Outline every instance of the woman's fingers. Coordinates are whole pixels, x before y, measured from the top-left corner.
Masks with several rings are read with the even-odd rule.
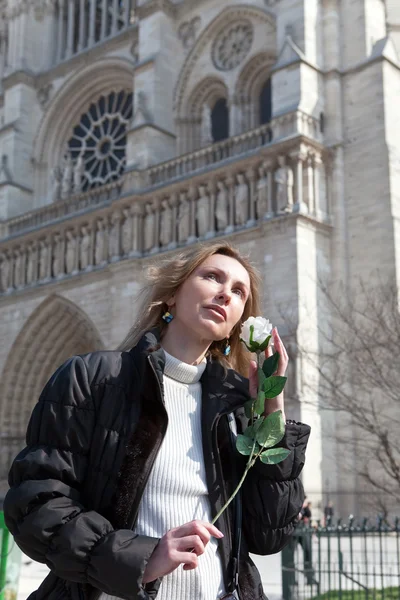
[[[184,551],[193,552],[199,556],[204,554],[206,545],[201,539],[198,535],[188,536],[183,538],[179,538],[177,541],[176,548],[181,552],[186,552]]]
[[[222,531],[221,533],[218,528],[208,522],[199,520],[195,520],[180,526],[169,531],[166,535],[172,538],[181,538],[193,535],[199,537],[203,543],[203,544],[207,544],[212,536],[219,538],[223,537]]]

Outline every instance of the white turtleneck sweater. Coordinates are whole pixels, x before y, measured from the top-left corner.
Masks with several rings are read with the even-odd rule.
[[[166,358],[164,374],[164,396],[169,422],[166,434],[154,464],[141,501],[135,532],[142,535],[160,538],[169,530],[196,519],[212,521],[209,502],[202,444],[201,419],[201,403],[202,399],[200,379],[206,365],[205,361],[196,366],[184,363],[164,351]],[[216,538],[211,538],[203,555],[199,556],[197,569],[185,572],[181,566],[163,578],[156,600],[215,600],[224,593],[222,566],[218,551],[218,544]],[[116,600],[115,598],[103,593],[99,600]]]

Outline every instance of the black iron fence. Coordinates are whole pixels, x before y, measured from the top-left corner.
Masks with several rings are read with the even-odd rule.
[[[400,524],[399,519],[389,522],[379,518],[374,523],[366,519],[358,521],[351,518],[346,524],[339,520],[334,523],[329,521],[324,525],[299,525],[290,543],[282,552],[282,583],[284,600],[320,599],[325,600],[400,600]]]

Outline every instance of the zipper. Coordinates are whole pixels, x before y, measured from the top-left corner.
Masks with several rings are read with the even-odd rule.
[[[153,364],[151,360],[150,354],[147,359],[154,374],[157,383],[158,395],[167,417],[165,424],[161,433],[161,438],[153,450],[153,457],[149,465],[142,487],[141,491],[137,494],[130,512],[127,528],[129,529],[133,529],[137,519],[140,503],[152,469],[165,435],[168,424],[168,416],[166,412],[161,386],[159,381]],[[90,600],[98,600],[102,594],[101,590],[97,590],[90,596]]]
[[[159,381],[153,364],[151,360],[150,354],[147,358],[155,377],[159,394],[159,398],[166,414],[167,420],[166,418],[165,424],[161,433],[161,437],[153,450],[153,456],[151,461],[148,467],[147,471],[142,487],[141,493],[136,495],[135,501],[131,510],[128,523],[128,528],[132,530],[136,522],[139,510],[140,502],[142,498],[144,490],[147,484],[150,474],[159,451],[162,443],[164,439],[168,424],[168,416],[165,410],[165,405],[162,391],[161,386]]]

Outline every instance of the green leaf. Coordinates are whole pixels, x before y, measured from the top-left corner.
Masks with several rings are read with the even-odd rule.
[[[257,415],[261,415],[264,413],[265,409],[265,395],[262,389],[258,391],[257,398],[255,404],[254,410]]]
[[[279,410],[268,415],[264,420],[262,424],[258,429],[256,433],[256,440],[261,446],[270,447],[274,446],[280,442],[284,436],[285,432],[285,423],[283,419],[282,412]]]
[[[256,435],[260,428],[265,418],[266,417],[258,417],[260,418],[256,419],[253,425],[248,426],[244,432],[244,435],[254,440],[256,437]]]
[[[236,442],[236,447],[239,452],[243,455],[247,456],[250,455],[253,447],[254,442],[253,439],[241,434],[240,433],[237,437]]]
[[[277,464],[283,461],[289,456],[290,452],[289,450],[282,448],[275,448],[264,451],[260,456],[260,460],[265,464]]]
[[[250,419],[252,416],[252,406],[254,401],[255,403],[255,399],[251,399],[244,404],[245,414],[248,419]]]
[[[265,394],[265,398],[272,399],[278,396],[283,390],[286,383],[287,379],[286,377],[278,376],[272,376],[264,380],[263,386],[263,390]]]
[[[264,341],[261,345],[260,343],[259,349],[260,351],[264,351],[268,346],[270,340],[272,336],[270,334]]]
[[[272,356],[268,357],[264,362],[262,366],[262,369],[266,378],[268,378],[272,376],[276,371],[278,366],[279,360],[279,356],[280,358],[279,352],[275,352]]]

